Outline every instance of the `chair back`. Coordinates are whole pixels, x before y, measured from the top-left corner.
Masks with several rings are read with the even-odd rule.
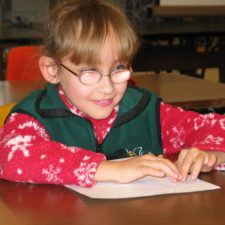
[[[40,57],[42,54],[42,46],[37,45],[35,46],[23,46],[15,47],[9,50],[8,57],[7,56],[6,75],[6,80],[39,80],[43,79],[42,76],[41,72],[38,65],[38,61]]]
[[[2,127],[7,116],[12,108],[15,104],[16,103],[12,103],[10,104],[5,105],[1,106],[0,107],[0,127]]]

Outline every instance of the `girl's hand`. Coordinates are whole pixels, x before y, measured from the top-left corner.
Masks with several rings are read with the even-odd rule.
[[[189,149],[185,149],[181,151],[178,157],[178,159],[176,163],[177,167],[181,173],[182,176],[181,181],[185,181],[187,178],[189,172],[191,174],[191,178],[192,180],[196,180],[200,172],[206,172],[211,171],[214,166],[216,165],[217,161],[217,157],[216,152],[206,151],[199,150],[198,148],[193,148]]]
[[[166,159],[161,156],[155,156],[151,154],[145,154],[145,155],[132,158],[128,158],[127,160],[117,161],[102,161],[99,166],[96,172],[95,177],[95,181],[114,181],[120,183],[127,183],[142,178],[146,176],[163,177],[168,176],[173,182],[177,182],[181,176],[176,166],[170,160]]]

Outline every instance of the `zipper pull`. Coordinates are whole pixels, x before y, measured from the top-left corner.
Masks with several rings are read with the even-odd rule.
[[[117,159],[130,157],[130,156],[127,151],[128,150],[123,149],[119,149],[114,152],[110,154],[106,155],[108,161],[109,160]]]
[[[97,144],[96,146],[96,150],[98,153],[102,153],[102,144]]]

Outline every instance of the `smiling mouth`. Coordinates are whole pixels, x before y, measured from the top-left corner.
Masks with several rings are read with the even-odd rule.
[[[92,101],[97,105],[100,106],[105,106],[103,107],[111,105],[113,101],[113,98],[109,99],[97,100]]]

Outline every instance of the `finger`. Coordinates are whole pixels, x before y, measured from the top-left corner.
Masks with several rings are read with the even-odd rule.
[[[186,150],[182,150],[179,155],[178,158],[177,162],[176,163],[176,164],[179,170],[181,168],[188,153],[188,151]]]
[[[193,163],[193,165],[192,169],[191,176],[190,176],[192,180],[196,180],[198,176],[204,165],[205,160],[205,156],[201,154],[196,158],[194,165]]]
[[[205,156],[204,161],[204,165],[208,165],[209,162],[210,154],[204,151],[201,151],[202,156],[204,153],[204,158]]]
[[[176,165],[174,164],[176,163],[174,163],[168,159],[164,158],[163,155],[159,155],[158,157],[153,160],[157,160],[156,161],[158,160],[163,162],[168,165],[168,166],[174,170],[174,172],[178,173],[179,175],[179,171]]]
[[[210,167],[212,167],[216,165],[217,160],[217,156],[214,154],[210,152],[209,154],[209,158],[207,166]]]
[[[181,181],[183,181],[184,182],[187,178],[188,174],[191,170],[192,167],[194,163],[194,156],[192,154],[188,154],[188,152],[185,156],[184,160],[183,158],[183,162],[180,166],[180,170],[182,177]]]
[[[166,175],[164,172],[151,166],[146,166],[142,168],[146,171],[144,171],[144,176],[148,176],[161,177],[165,177]]]
[[[179,170],[178,170],[176,165],[171,161],[167,159],[163,158],[163,155],[156,156],[151,154],[148,154],[141,156],[144,160],[145,158],[145,165],[148,166],[156,162],[156,163],[159,162],[163,162],[163,164],[167,165],[167,166],[173,170],[174,170],[175,173],[179,174]],[[154,166],[156,165],[155,163]]]
[[[183,179],[182,178],[182,176],[175,163],[174,163],[167,159],[166,158],[164,162],[168,165],[166,166],[169,166],[169,168],[173,169],[173,170],[176,174],[176,181]]]
[[[167,175],[167,176],[172,178],[176,180],[179,179],[179,173],[176,169],[175,171],[174,168],[169,166],[170,162],[168,165],[163,159],[163,161],[155,160],[153,161],[151,161],[151,165],[150,166],[155,168],[156,169],[161,171]]]

